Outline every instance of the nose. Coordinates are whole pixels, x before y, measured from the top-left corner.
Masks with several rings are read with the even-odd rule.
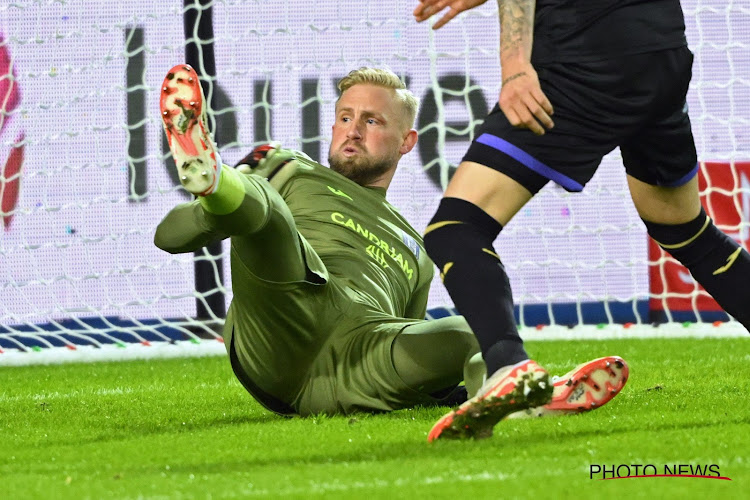
[[[352,120],[350,123],[346,133],[347,138],[353,140],[358,140],[362,138],[361,131],[360,133],[359,125],[356,121]]]

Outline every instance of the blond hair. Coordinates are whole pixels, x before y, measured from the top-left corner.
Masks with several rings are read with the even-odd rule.
[[[409,129],[413,128],[415,119],[417,114],[418,102],[415,96],[408,90],[403,82],[396,74],[386,69],[362,67],[351,71],[338,82],[338,88],[340,92],[339,97],[347,90],[355,85],[362,84],[368,84],[394,90],[397,97],[403,109],[405,119],[405,123]]]

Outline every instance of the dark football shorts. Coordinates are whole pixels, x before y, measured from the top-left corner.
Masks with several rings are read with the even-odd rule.
[[[569,191],[581,191],[596,171],[604,155],[619,146],[627,174],[648,184],[662,186],[680,186],[692,179],[698,171],[696,151],[687,110],[686,96],[692,73],[693,55],[687,47],[619,57],[604,61],[577,63],[557,63],[536,68],[542,89],[554,107],[554,127],[541,137],[528,130],[512,126],[497,105],[483,123],[463,160],[479,163],[504,173],[536,194],[550,179]]]

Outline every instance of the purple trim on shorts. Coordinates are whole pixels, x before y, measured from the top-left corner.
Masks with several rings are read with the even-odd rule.
[[[696,163],[693,169],[687,174],[681,178],[675,181],[666,184],[662,184],[662,186],[669,187],[678,187],[683,185],[690,181],[697,173],[699,168],[699,163]]]
[[[484,133],[476,139],[476,142],[489,146],[506,154],[538,174],[553,181],[569,191],[582,191],[584,186],[570,178],[554,170],[518,147],[501,138],[491,134]]]

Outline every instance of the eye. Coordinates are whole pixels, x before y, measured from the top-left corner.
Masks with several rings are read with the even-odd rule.
[[[374,125],[376,125],[378,123],[376,119],[371,118],[367,120],[367,124]]]

